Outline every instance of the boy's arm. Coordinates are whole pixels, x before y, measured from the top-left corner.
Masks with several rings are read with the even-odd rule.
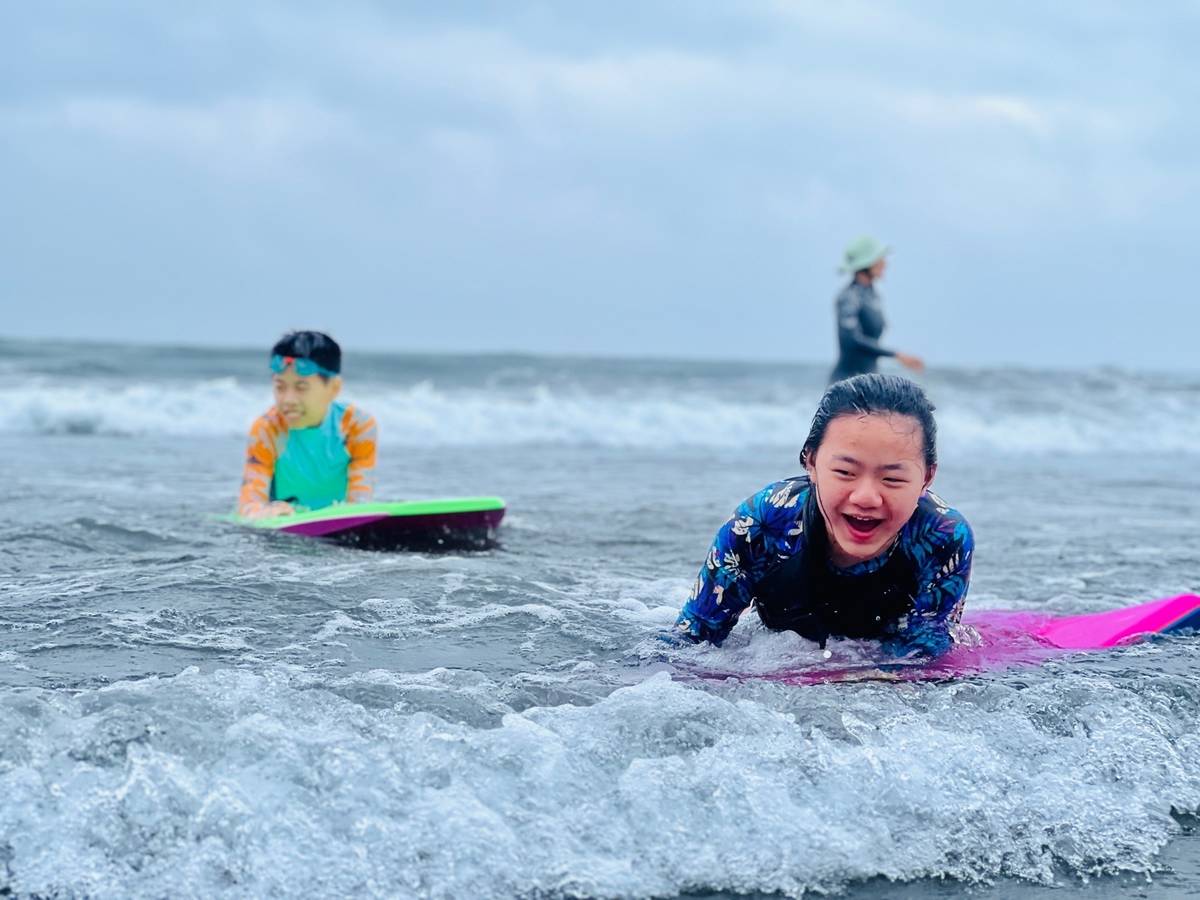
[[[257,419],[251,428],[248,440],[237,512],[243,517],[254,517],[262,514],[271,505],[270,492],[277,456],[277,442],[281,432],[278,424],[273,422],[268,414]]]
[[[350,460],[348,466],[347,503],[370,502],[374,492],[374,474],[377,452],[377,425],[372,416],[352,406],[348,406],[343,414],[342,427]]]

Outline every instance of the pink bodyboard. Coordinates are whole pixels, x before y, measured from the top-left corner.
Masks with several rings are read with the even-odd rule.
[[[961,644],[935,660],[902,660],[838,667],[827,662],[773,673],[699,672],[704,679],[770,680],[792,684],[816,684],[856,681],[917,681],[942,680],[1036,664],[1077,651],[1112,648],[1153,635],[1200,629],[1200,595],[1186,594],[1104,612],[1067,616],[1021,611],[983,610],[966,614],[963,621],[978,633],[979,642]]]
[[[985,610],[966,614],[964,623],[985,630],[998,626],[1023,632],[1052,647],[1071,650],[1101,649],[1120,645],[1148,635],[1165,633],[1200,626],[1200,596],[1187,594],[1104,612],[1067,616],[1057,616],[1040,613]]]

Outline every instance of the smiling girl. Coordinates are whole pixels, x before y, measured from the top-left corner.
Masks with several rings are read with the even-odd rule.
[[[894,654],[940,655],[951,647],[968,588],[974,540],[967,521],[929,490],[937,468],[936,433],[932,404],[918,385],[897,376],[869,374],[834,383],[822,398],[800,456],[807,473],[769,485],[744,501],[719,531],[675,627],[692,640],[721,643],[745,609],[753,603],[764,625],[773,630],[792,630],[824,646],[830,636],[879,640]]]

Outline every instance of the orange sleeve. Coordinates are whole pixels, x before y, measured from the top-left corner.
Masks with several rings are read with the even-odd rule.
[[[351,503],[369,502],[374,496],[374,472],[377,454],[377,427],[374,418],[366,412],[348,404],[341,419],[341,429],[351,458],[348,467],[348,478],[346,502]]]
[[[273,409],[264,415],[258,418],[252,426],[249,435],[238,504],[238,514],[244,517],[266,506],[270,501],[270,488],[274,473],[279,438],[286,430],[286,425]]]

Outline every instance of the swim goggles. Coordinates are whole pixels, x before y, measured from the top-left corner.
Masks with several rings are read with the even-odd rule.
[[[312,360],[304,357],[283,356],[275,353],[270,359],[270,368],[273,373],[282,374],[290,364],[298,376],[304,377],[312,375],[321,375],[327,378],[337,377],[338,373],[329,370]]]

